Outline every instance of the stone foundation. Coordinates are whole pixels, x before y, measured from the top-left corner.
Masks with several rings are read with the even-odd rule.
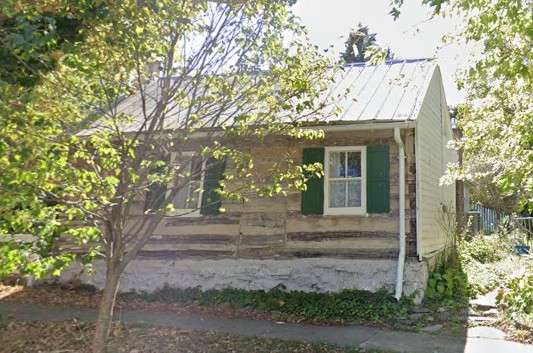
[[[392,292],[395,288],[397,265],[396,260],[347,260],[316,258],[317,259],[275,260],[235,260],[231,259],[213,260],[183,260],[169,261],[149,259],[140,259],[132,261],[127,267],[122,277],[119,290],[123,292],[132,291],[153,291],[165,285],[177,288],[187,288],[199,286],[204,290],[230,287],[254,290],[260,289],[267,290],[283,284],[288,290],[297,290],[319,292],[337,292],[347,288],[355,288],[364,290],[375,291],[383,287]],[[428,276],[427,263],[407,260],[404,275],[404,294],[408,295],[415,292],[420,294],[426,287]],[[77,264],[62,272],[60,280],[68,280],[74,278],[80,278],[82,282],[102,288],[105,278],[104,263],[98,260],[94,265],[93,275],[83,273],[81,265]]]

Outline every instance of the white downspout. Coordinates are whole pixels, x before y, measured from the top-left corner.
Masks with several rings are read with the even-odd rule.
[[[400,128],[395,127],[394,130],[394,138],[399,148],[399,251],[395,297],[398,301],[401,298],[403,289],[403,278],[406,249],[405,232],[405,154],[404,145],[400,135]]]

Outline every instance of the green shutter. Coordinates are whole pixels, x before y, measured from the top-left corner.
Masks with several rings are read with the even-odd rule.
[[[323,214],[324,200],[324,179],[322,178],[314,177],[307,181],[307,189],[301,193],[301,210],[302,214]],[[318,163],[324,164],[325,148],[305,148],[303,151],[302,160],[304,165]]]
[[[221,190],[220,181],[223,180],[223,175],[225,167],[225,162],[217,160],[213,158],[208,158],[206,165],[206,169],[204,178],[201,209],[200,212],[203,215],[217,215],[221,206],[221,197],[219,191]]]
[[[164,201],[166,196],[167,186],[165,183],[152,183],[148,188],[146,195],[144,206],[144,211],[152,210],[156,210],[162,207]],[[157,173],[161,173],[165,171],[166,166],[158,166],[151,170],[151,174]],[[163,156],[161,156],[161,160],[165,161],[168,164],[170,161],[170,154],[166,154]]]
[[[384,145],[382,146],[367,146],[367,153],[367,213],[383,213],[390,212],[390,180],[389,145]]]

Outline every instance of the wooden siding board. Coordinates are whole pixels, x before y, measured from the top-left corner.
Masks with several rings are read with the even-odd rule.
[[[386,259],[397,258],[398,254],[398,251],[394,249],[313,249],[304,248],[300,249],[281,249],[274,254],[279,259],[302,258],[321,258],[323,257],[345,259]]]
[[[391,212],[382,214],[344,216],[302,215],[300,211],[300,190],[289,190],[286,197],[261,198],[249,193],[249,202],[223,201],[223,207],[228,211],[217,216],[189,217],[167,217],[157,229],[153,239],[143,251],[142,256],[146,257],[151,256],[171,260],[175,258],[217,258],[284,259],[310,257],[354,258],[396,258],[398,253],[398,183],[399,164],[397,159],[398,147],[394,141],[391,130],[343,132],[328,133],[322,140],[296,142],[287,140],[276,141],[278,148],[272,150],[267,142],[261,147],[254,147],[251,152],[255,157],[254,175],[258,175],[257,170],[266,171],[269,163],[273,162],[280,153],[290,153],[293,157],[294,163],[301,163],[302,147],[380,145],[387,144],[390,148],[390,166]],[[226,184],[229,189],[239,185],[239,181],[231,180]],[[406,196],[413,197],[411,189]],[[407,232],[412,231],[408,223]]]
[[[357,239],[345,240],[332,240],[321,242],[293,241],[287,242],[286,249],[302,248],[315,249],[383,249],[399,250],[399,244],[396,237],[392,238],[374,237],[362,237]]]
[[[298,241],[319,242],[323,242],[331,240],[350,239],[355,239],[369,237],[374,237],[397,238],[397,233],[383,232],[368,232],[349,231],[345,232],[323,232],[319,233],[313,232],[307,232],[287,233],[287,241]]]
[[[420,232],[421,243],[419,247],[420,255],[427,255],[444,246],[446,237],[443,230],[439,224],[439,214],[442,210],[442,205],[447,203],[450,199],[447,195],[451,188],[439,186],[440,179],[444,173],[447,163],[453,161],[453,153],[444,153],[445,146],[451,137],[446,128],[445,124],[451,124],[447,119],[448,115],[444,110],[446,103],[442,91],[442,85],[439,71],[435,71],[432,77],[417,120],[416,139],[417,178],[418,188],[418,232]]]

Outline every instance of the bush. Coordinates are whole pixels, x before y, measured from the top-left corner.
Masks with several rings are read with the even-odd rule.
[[[450,252],[450,258],[442,259],[440,264],[430,277],[428,281],[428,287],[425,293],[426,301],[435,302],[446,300],[465,300],[469,297],[473,297],[487,292],[498,286],[509,274],[512,270],[513,262],[509,237],[505,231],[490,236],[480,235],[459,241],[457,247],[457,251]]]
[[[463,267],[468,279],[468,293],[469,297],[473,298],[490,291],[502,284],[511,274],[515,265],[514,261],[511,260],[488,264],[482,264],[476,261],[472,261],[464,264]]]
[[[466,275],[467,283],[467,293],[469,297],[474,297],[487,292],[499,286],[511,273],[516,265],[515,262],[515,257],[512,252],[512,240],[510,234],[505,231],[501,231],[490,236],[478,235],[472,238],[460,241],[458,246],[459,258],[461,263],[462,269]]]
[[[509,253],[507,243],[497,234],[489,236],[483,235],[478,235],[468,240],[464,240],[459,243],[459,252],[463,260],[468,261],[472,259],[480,263],[484,264],[496,262],[502,260]]]
[[[432,273],[428,281],[428,286],[425,293],[425,302],[440,302],[448,300],[461,301],[464,299],[467,294],[468,290],[467,286],[468,282],[466,274],[462,271],[461,267],[452,262],[454,265],[447,268],[443,266],[438,270]]]

